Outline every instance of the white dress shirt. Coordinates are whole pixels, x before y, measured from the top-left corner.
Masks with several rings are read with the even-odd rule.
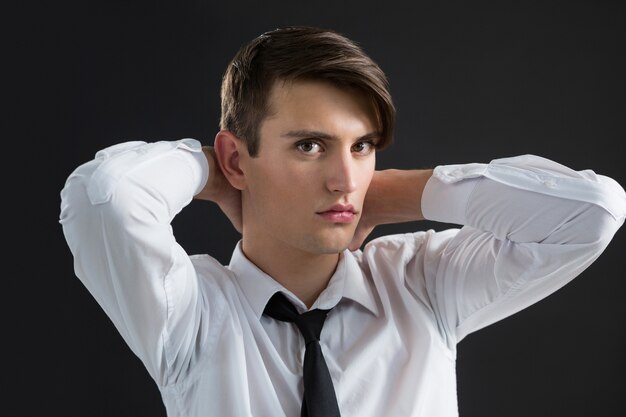
[[[422,210],[426,219],[464,226],[436,232],[432,230],[386,236],[372,240],[361,250],[343,252],[334,276],[311,308],[333,308],[325,322],[320,341],[334,384],[342,416],[366,417],[399,416],[458,417],[455,368],[456,344],[468,334],[515,313],[554,292],[585,270],[601,254],[623,222],[626,214],[626,193],[616,181],[588,170],[576,171],[536,155],[524,155],[481,163],[437,166],[422,195]],[[208,164],[198,141],[190,138],[173,141],[121,143],[102,150],[70,175],[61,193],[60,222],[74,260],[75,272],[109,317],[134,353],[139,357],[158,386],[169,417],[295,417],[301,414],[304,343],[295,325],[262,316],[265,304],[276,291],[284,292],[301,312],[307,306],[247,259],[238,243],[227,266],[208,255],[188,255],[175,239],[170,223],[203,187],[208,176]]]

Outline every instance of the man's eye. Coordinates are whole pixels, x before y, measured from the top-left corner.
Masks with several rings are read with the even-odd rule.
[[[297,144],[296,145],[297,149],[305,153],[309,153],[310,154],[318,152],[322,149],[319,143],[312,141],[305,141]]]
[[[353,148],[354,151],[363,154],[367,154],[372,151],[375,147],[374,143],[369,141],[362,141],[364,142],[359,142],[354,145]]]

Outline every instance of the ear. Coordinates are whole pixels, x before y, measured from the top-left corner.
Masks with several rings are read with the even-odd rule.
[[[236,136],[231,131],[222,130],[217,133],[214,142],[214,150],[220,167],[223,174],[232,186],[237,189],[242,190],[246,188],[245,174],[240,165],[240,156],[246,157],[248,155],[245,143]]]

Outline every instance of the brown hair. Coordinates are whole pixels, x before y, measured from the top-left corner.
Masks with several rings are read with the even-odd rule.
[[[357,44],[336,31],[305,26],[291,26],[266,32],[241,47],[229,64],[224,74],[221,90],[221,112],[220,129],[230,131],[246,143],[249,154],[253,157],[257,155],[259,148],[258,128],[270,111],[268,100],[271,89],[277,80],[296,80],[301,79],[326,80],[341,88],[353,88],[364,93],[375,107],[381,138],[377,145],[377,149],[383,149],[392,143],[395,120],[395,108],[392,101],[386,76],[377,64],[363,52]]]

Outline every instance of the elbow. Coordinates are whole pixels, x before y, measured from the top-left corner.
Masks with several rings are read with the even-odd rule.
[[[605,209],[597,205],[590,204],[582,212],[568,222],[572,224],[571,228],[571,232],[568,232],[568,224],[564,228],[564,234],[567,238],[567,243],[596,245],[603,248],[607,246],[614,236],[617,231],[624,223],[624,217],[617,218]]]
[[[611,178],[603,176],[599,176],[600,182],[602,186],[598,192],[596,201],[588,200],[595,203],[590,210],[588,233],[589,231],[590,241],[607,244],[610,242],[617,231],[623,224],[626,218],[626,193],[624,189],[618,182]]]
[[[89,203],[86,191],[86,175],[79,170],[76,170],[69,176],[60,192],[60,206],[59,223],[65,228],[76,219],[77,215],[81,212],[83,207]]]

